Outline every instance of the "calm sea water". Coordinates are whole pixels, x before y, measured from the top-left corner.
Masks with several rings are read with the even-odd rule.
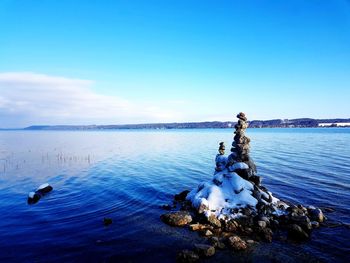
[[[135,262],[173,262],[179,250],[192,247],[193,243],[203,241],[198,235],[183,228],[175,228],[162,224],[158,216],[165,212],[158,207],[171,202],[173,194],[196,187],[199,182],[211,180],[218,143],[224,140],[228,146],[232,140],[232,130],[223,130],[109,131],[0,131],[0,262]],[[335,212],[326,214],[329,222],[350,224],[350,128],[327,128],[323,129],[248,129],[247,135],[252,139],[251,153],[257,165],[259,175],[263,177],[263,182],[277,197],[297,203],[334,208]],[[345,225],[331,228],[321,228],[313,232],[311,241],[300,244],[276,240],[271,244],[262,243],[248,252],[241,253],[221,252],[207,262],[233,261],[270,262],[299,262],[304,261],[349,262],[350,242],[350,230]],[[27,194],[46,181],[55,189],[34,205],[27,205]],[[113,218],[113,224],[104,227],[103,217]]]

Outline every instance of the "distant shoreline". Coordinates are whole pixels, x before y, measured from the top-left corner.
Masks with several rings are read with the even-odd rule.
[[[216,121],[210,122],[195,122],[173,123],[157,123],[135,124],[105,125],[35,125],[23,128],[16,128],[12,129],[2,128],[0,130],[118,130],[151,129],[161,130],[170,129],[202,129],[233,128],[236,122],[226,121],[224,122]],[[249,121],[249,128],[315,128],[340,127],[338,128],[346,127],[350,127],[350,119],[321,119],[302,118],[296,119],[287,120],[289,119],[257,120]]]

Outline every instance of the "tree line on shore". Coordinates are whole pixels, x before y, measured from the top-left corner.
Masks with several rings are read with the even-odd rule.
[[[94,130],[117,129],[189,129],[222,128],[233,128],[236,124],[236,122],[228,121],[223,122],[217,121],[213,121],[209,122],[195,122],[173,123],[156,123],[134,124],[106,125],[40,125],[30,126],[23,129],[25,130]],[[332,124],[328,126],[334,127],[337,126],[337,123],[350,123],[350,119],[322,119],[302,118],[297,119],[284,119],[262,120],[258,120],[248,121],[249,128],[286,128],[301,127],[299,128],[308,127],[319,127],[319,123],[326,124]]]

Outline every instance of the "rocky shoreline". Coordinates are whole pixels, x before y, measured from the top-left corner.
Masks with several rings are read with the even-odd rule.
[[[246,117],[244,113],[239,113],[230,155],[225,157],[225,146],[222,141],[219,145],[219,152],[215,159],[216,165],[213,178],[210,182],[204,182],[191,191],[187,190],[175,195],[172,205],[164,205],[163,209],[171,211],[160,216],[161,220],[168,225],[179,227],[187,227],[192,231],[198,232],[203,238],[203,244],[194,244],[193,249],[180,251],[177,256],[177,262],[195,262],[202,258],[213,256],[219,250],[245,251],[259,242],[271,242],[277,237],[301,242],[310,239],[313,229],[317,228],[324,222],[325,217],[321,209],[311,206],[306,207],[301,204],[294,204],[277,199],[266,187],[261,184],[261,177],[257,175],[257,170],[253,160],[249,155],[250,149],[250,139],[245,134],[245,130],[248,126]]]

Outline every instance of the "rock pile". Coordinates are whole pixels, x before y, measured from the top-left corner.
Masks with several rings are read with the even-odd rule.
[[[177,261],[182,262],[193,262],[202,257],[212,256],[219,249],[231,249],[235,251],[244,250],[260,241],[272,242],[274,236],[279,235],[298,241],[308,240],[313,229],[319,227],[325,218],[321,210],[311,206],[307,208],[301,205],[295,205],[277,199],[262,185],[254,163],[249,155],[250,145],[250,139],[245,135],[245,131],[248,126],[245,114],[241,112],[237,116],[239,120],[235,128],[235,134],[230,156],[226,157],[224,142],[220,142],[218,153],[215,158],[216,165],[212,181],[199,184],[197,188],[190,191],[186,190],[176,195],[172,205],[162,206],[168,210],[175,210],[161,216],[162,221],[172,226],[188,226],[190,230],[199,232],[205,239],[205,244],[195,244],[193,251],[185,250],[178,254]]]
[[[250,151],[250,138],[245,135],[245,131],[248,126],[247,119],[244,113],[242,111],[236,116],[238,119],[237,125],[236,123],[235,128],[234,136],[232,144],[231,153],[228,157],[227,166],[230,166],[236,162],[243,162],[247,164],[249,168],[245,171],[240,173],[238,170],[238,174],[242,177],[247,180],[253,181],[255,183],[259,185],[260,183],[260,177],[256,176],[257,172],[256,166],[253,160],[249,155]]]

